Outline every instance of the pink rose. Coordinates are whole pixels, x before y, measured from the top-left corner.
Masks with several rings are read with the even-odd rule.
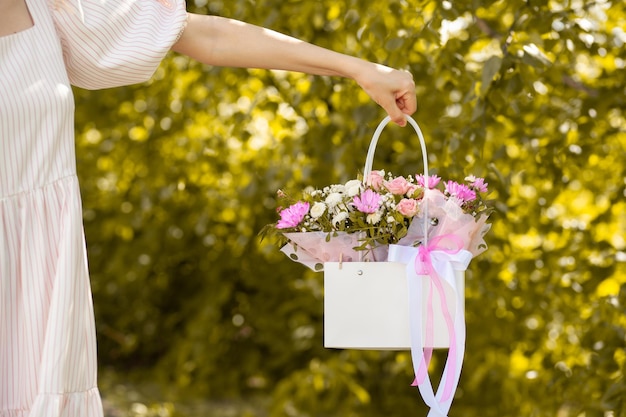
[[[390,181],[383,182],[384,187],[390,192],[395,195],[405,195],[412,185],[403,177],[399,176]]]
[[[374,190],[379,191],[384,181],[384,171],[377,170],[379,171],[372,171],[369,175],[367,179],[367,185],[371,186]]]
[[[413,198],[417,197],[415,195],[416,191],[420,190],[421,192],[421,188],[417,185],[413,184],[409,184],[408,191],[407,189],[406,196],[409,197]]]
[[[399,213],[406,217],[412,217],[416,215],[419,211],[418,204],[417,200],[404,198],[397,204],[396,208]]]

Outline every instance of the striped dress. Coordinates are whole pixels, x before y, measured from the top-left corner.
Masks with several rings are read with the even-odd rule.
[[[96,383],[96,336],[82,221],[80,193],[76,175],[74,143],[74,105],[70,83],[90,90],[141,82],[150,78],[160,61],[183,30],[186,21],[185,0],[26,0],[34,25],[29,29],[0,38],[0,417],[86,417],[103,416],[102,406]]]

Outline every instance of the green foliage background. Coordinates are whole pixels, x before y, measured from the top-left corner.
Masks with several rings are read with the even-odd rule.
[[[352,179],[362,168],[369,140],[383,113],[351,80],[272,71],[213,68],[171,53],[148,84],[95,92],[77,90],[77,146],[98,330],[100,367],[134,378],[158,382],[178,397],[225,399],[266,398],[266,406],[245,415],[296,416],[426,415],[417,390],[410,387],[411,369],[409,352],[334,351],[322,348],[323,278],[288,260],[269,242],[260,242],[256,235],[263,225],[275,220],[275,190],[320,186]],[[487,177],[496,204],[487,241],[491,249],[473,261],[466,282],[467,350],[461,382],[450,416],[626,416],[626,193],[625,189],[626,121],[626,7],[622,1],[593,1],[246,0],[189,2],[188,10],[236,18],[284,32],[319,45],[413,72],[421,108],[415,116],[426,134],[432,170],[443,177],[460,179],[469,174]],[[375,165],[400,175],[420,172],[419,144],[412,130],[389,126],[378,147]],[[438,355],[434,373],[445,357]]]

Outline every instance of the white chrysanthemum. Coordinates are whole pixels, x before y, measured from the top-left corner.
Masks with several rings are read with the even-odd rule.
[[[361,182],[358,180],[349,180],[345,185],[345,191],[348,196],[353,197],[359,194],[361,190]]]
[[[332,192],[326,197],[325,202],[330,208],[333,208],[342,202],[343,198],[342,194],[338,192]]]
[[[344,221],[348,219],[349,215],[347,212],[341,211],[343,212],[339,212],[336,216],[333,217],[332,222],[333,226],[335,226],[339,223]]]
[[[366,216],[367,223],[374,225],[379,223],[382,217],[380,212],[378,210],[377,212],[369,214]]]
[[[322,202],[316,202],[312,207],[310,211],[310,214],[313,219],[317,219],[325,213],[327,207],[325,206],[327,205]]]

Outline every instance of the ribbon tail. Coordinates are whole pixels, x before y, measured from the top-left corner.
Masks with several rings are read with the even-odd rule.
[[[407,267],[407,279],[409,310],[411,313],[409,318],[410,328],[411,354],[415,378],[412,385],[418,387],[423,398],[427,405],[431,407],[436,405],[436,401],[435,394],[428,375],[428,367],[424,352],[422,321],[421,306],[420,302],[423,298],[423,284],[412,265],[410,263]]]
[[[428,417],[448,417],[447,413],[445,413],[441,410],[433,408],[431,408],[427,416]]]
[[[456,324],[450,313],[448,306],[447,299],[441,277],[435,272],[431,277],[432,284],[438,291],[440,300],[441,308],[447,327],[449,339],[449,352],[440,386],[443,386],[443,390],[441,396],[441,401],[447,401],[453,393],[453,379],[447,376],[456,374],[457,366],[457,339],[455,329]],[[460,309],[459,308],[456,295],[457,295],[455,290],[455,302],[456,310]],[[440,387],[438,391],[442,391]]]
[[[458,294],[457,296],[454,331],[456,340],[456,349],[454,353],[454,359],[456,366],[454,373],[449,367],[450,365],[449,360],[452,359],[452,352],[449,352],[449,357],[445,367],[443,377],[440,383],[440,387],[437,394],[438,402],[446,414],[449,410],[454,397],[453,393],[456,391],[460,379],[461,367],[464,358],[466,338],[465,317],[464,311],[459,300]],[[441,386],[448,387],[450,395],[447,398],[441,390]]]
[[[433,390],[431,382],[427,374],[428,370],[428,363],[432,354],[432,340],[425,346],[421,345],[417,347],[422,354],[412,352],[414,362],[419,359],[419,365],[416,370],[416,377],[415,381],[425,402],[432,409],[428,416],[437,417],[446,417],[452,403],[459,382],[465,347],[465,327],[464,310],[460,298],[462,294],[458,291],[453,270],[451,268],[452,277],[447,276],[445,280],[434,270],[430,275],[430,290],[428,296],[428,315],[432,317],[433,288],[438,292],[442,311],[448,332],[449,338],[449,350],[441,381],[434,397],[432,396]],[[454,293],[455,317],[451,317],[444,286],[444,281],[451,282]],[[414,292],[422,297],[421,288],[423,284],[415,272],[413,282],[415,287],[421,287]],[[419,315],[415,321],[421,321]]]
[[[419,386],[428,375],[428,369],[432,358],[434,341],[434,317],[433,294],[433,286],[430,282],[429,289],[429,293],[427,299],[426,332],[425,342],[423,347],[425,367],[420,367],[420,373],[416,375],[414,383]]]
[[[431,408],[427,417],[447,417],[456,390],[459,382],[465,347],[465,327],[464,310],[462,301],[463,293],[458,291],[455,270],[465,270],[470,257],[465,256],[464,251],[439,250],[436,246],[418,249],[390,244],[389,261],[405,263],[407,279],[411,353],[415,378],[412,385],[417,386],[424,401]],[[450,346],[442,377],[435,394],[428,373],[428,366],[432,357],[434,338],[433,288],[439,293],[442,311],[448,331]],[[451,315],[446,298],[444,281],[449,283],[453,289],[455,310],[454,319]],[[428,296],[424,298],[423,281],[426,277],[430,277],[430,286]],[[423,328],[423,314],[422,305],[426,301],[426,329]]]

